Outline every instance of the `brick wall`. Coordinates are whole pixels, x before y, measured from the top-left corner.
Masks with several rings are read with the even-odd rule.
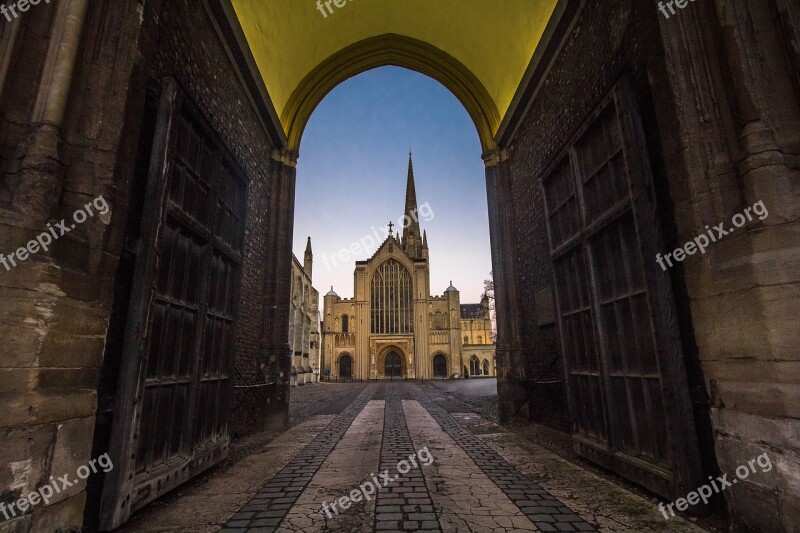
[[[265,337],[272,320],[263,299],[274,248],[274,235],[269,231],[274,195],[271,176],[276,168],[269,137],[262,126],[202,2],[176,0],[141,3],[136,0],[90,1],[56,155],[47,159],[28,149],[39,125],[30,123],[33,106],[44,64],[55,7],[42,5],[19,20],[21,40],[14,53],[0,105],[0,234],[3,251],[15,249],[44,227],[46,221],[70,216],[76,208],[102,193],[111,206],[110,220],[92,219],[56,242],[49,254],[39,254],[0,278],[0,334],[13,358],[5,358],[0,369],[0,393],[8,407],[0,418],[0,465],[0,501],[8,503],[54,476],[71,472],[105,450],[103,437],[92,442],[96,410],[107,411],[113,396],[103,396],[98,407],[98,383],[114,383],[119,361],[103,356],[132,188],[146,91],[148,79],[174,76],[248,174],[249,185],[241,296],[235,351],[238,384],[270,381],[279,370],[277,362],[265,362]],[[88,493],[88,516],[95,512],[102,484],[90,479],[92,486],[81,483],[46,507],[40,506],[14,524],[18,531],[81,527]],[[233,433],[244,433],[263,427],[266,416],[286,417],[286,402],[270,406],[265,394],[276,396],[280,390],[274,387],[234,400]],[[34,192],[31,200],[48,205],[43,220],[25,214],[25,204],[14,191],[24,170],[24,185]],[[59,193],[36,195],[37,179],[44,181],[58,181]]]
[[[519,301],[524,313],[519,319],[523,338],[522,346],[526,353],[528,378],[537,381],[554,381],[563,377],[563,368],[560,362],[548,364],[560,354],[557,326],[551,324],[538,327],[536,295],[551,286],[550,254],[540,181],[544,170],[599,102],[608,92],[623,72],[632,71],[638,79],[642,77],[642,59],[639,53],[636,13],[629,1],[616,0],[602,3],[588,2],[561,52],[556,58],[541,90],[533,102],[509,148],[515,235],[518,246],[515,258],[519,280]],[[546,383],[534,387],[528,408],[530,418],[564,429],[568,428],[568,410],[562,384]]]
[[[587,2],[552,66],[508,147],[516,250],[502,259],[516,262],[518,302],[523,311],[516,318],[525,350],[529,378],[558,350],[556,329],[537,325],[537,295],[551,278],[540,182],[542,172],[623,72],[631,72],[638,93],[667,251],[703,232],[703,225],[721,222],[759,200],[772,205],[770,218],[716,244],[712,251],[688,259],[670,271],[697,427],[679,429],[697,434],[705,472],[730,471],[766,450],[776,464],[771,472],[752,476],[724,494],[735,530],[793,530],[800,502],[800,487],[796,481],[797,439],[798,417],[797,328],[782,317],[797,316],[797,275],[786,265],[797,265],[797,246],[788,235],[796,230],[800,205],[797,196],[800,119],[796,44],[798,9],[785,0],[693,3],[667,21],[653,6],[622,0]],[[540,412],[555,408],[556,426],[568,418],[565,404],[550,405],[536,395],[529,406],[533,419],[542,419]]]

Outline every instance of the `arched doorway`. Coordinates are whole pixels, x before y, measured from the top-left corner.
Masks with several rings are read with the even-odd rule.
[[[388,378],[392,378],[401,377],[401,363],[402,363],[400,355],[394,351],[390,351],[386,356],[384,362],[384,376]]]
[[[433,359],[433,373],[434,377],[439,378],[447,378],[447,361],[446,357],[442,354],[437,354]]]
[[[348,354],[343,354],[339,360],[339,379],[352,379],[352,357]]]
[[[473,355],[470,360],[470,368],[469,370],[470,376],[475,376],[481,374],[481,367],[480,362],[477,357]]]

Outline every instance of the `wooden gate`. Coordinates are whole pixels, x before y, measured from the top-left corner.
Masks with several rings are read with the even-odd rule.
[[[433,373],[434,377],[439,377],[443,378],[447,377],[447,361],[446,357],[442,354],[437,354],[433,360]]]
[[[384,375],[389,378],[400,377],[401,375],[401,358],[399,354],[393,351],[386,355],[384,365],[385,363],[385,370]]]
[[[340,367],[339,370],[339,377],[342,379],[352,379],[352,358],[348,355],[341,355],[339,362]]]
[[[674,497],[697,485],[701,475],[695,428],[669,278],[656,264],[655,255],[662,241],[658,222],[649,163],[635,94],[627,79],[621,80],[556,161],[543,182],[543,186],[562,349],[575,446],[579,453],[665,496]]]
[[[104,486],[100,525],[104,530],[120,526],[132,512],[225,457],[229,443],[228,424],[232,391],[234,325],[237,306],[245,219],[246,185],[243,174],[196,108],[184,98],[173,79],[163,83],[148,175],[147,190],[126,329],[110,449],[115,467]]]

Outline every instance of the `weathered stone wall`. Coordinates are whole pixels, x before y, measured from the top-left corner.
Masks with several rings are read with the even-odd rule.
[[[286,327],[273,328],[274,313],[268,314],[264,294],[270,279],[279,277],[273,266],[279,227],[283,248],[290,246],[293,169],[273,159],[270,139],[253,108],[203,2],[179,0],[147,2],[102,0],[89,2],[61,128],[45,128],[34,120],[37,99],[51,88],[40,83],[45,68],[54,61],[48,52],[57,6],[41,4],[19,20],[20,27],[0,105],[0,250],[7,253],[25,244],[51,221],[68,217],[92,198],[102,195],[112,207],[108,217],[94,217],[55,242],[49,253],[39,253],[8,272],[0,266],[0,333],[6,355],[0,361],[0,394],[5,408],[0,418],[0,501],[7,504],[54,477],[70,473],[104,451],[93,445],[98,382],[103,371],[103,354],[113,295],[117,262],[122,248],[147,81],[172,75],[201,110],[245,170],[249,181],[245,248],[236,347],[237,384],[279,383],[233,401],[240,404],[231,423],[232,431],[241,433],[264,427],[272,416],[280,427],[287,418],[285,397],[275,402],[286,382],[278,376],[285,361],[267,355],[286,343]],[[85,480],[13,523],[15,531],[81,529],[87,497]],[[276,192],[272,177],[277,171],[283,174],[282,190]],[[284,207],[290,222],[274,217],[278,207]],[[89,507],[95,507],[100,494],[91,489]]]
[[[652,6],[617,0],[587,3],[557,56],[509,146],[505,146],[510,177],[515,248],[502,259],[515,262],[514,288],[521,311],[516,318],[527,377],[532,379],[558,350],[557,331],[550,325],[539,326],[541,298],[547,297],[551,274],[540,182],[544,169],[623,72],[632,72],[637,88],[654,175],[667,252],[705,232],[704,225],[730,221],[732,216],[762,199],[771,215],[716,243],[703,255],[693,255],[670,271],[705,470],[733,473],[737,466],[767,452],[775,466],[770,472],[754,474],[724,493],[735,530],[796,530],[800,490],[797,479],[800,394],[798,306],[800,251],[798,244],[800,103],[798,33],[799,7],[785,0],[694,2],[667,20]],[[535,393],[528,406],[531,418],[540,420],[547,410],[553,426],[568,418],[566,404],[546,404]],[[511,386],[501,384],[501,416],[513,407]],[[514,359],[499,357],[499,374],[514,372]]]
[[[800,484],[798,480],[800,420],[800,329],[797,324],[800,290],[800,194],[800,98],[798,38],[800,7],[796,2],[777,0],[734,2],[719,0],[713,3],[692,3],[676,17],[658,19],[666,68],[654,77],[655,95],[664,145],[665,172],[674,204],[677,231],[676,246],[703,232],[704,226],[724,222],[728,229],[733,215],[762,200],[770,212],[765,221],[755,220],[713,245],[706,254],[689,257],[683,264],[698,351],[712,408],[711,413],[717,460],[724,473],[766,452],[774,465],[771,471],[752,474],[725,492],[735,530],[790,531],[800,528]]]
[[[116,23],[104,37],[79,40],[80,32],[70,27],[53,42],[50,32],[63,26],[55,4],[36,6],[17,21],[20,26],[0,104],[0,144],[3,153],[0,171],[0,241],[4,254],[17,249],[46,228],[46,222],[70,217],[77,207],[102,194],[111,206],[110,217],[93,217],[54,243],[49,253],[38,253],[8,272],[0,268],[0,337],[4,343],[4,355],[0,361],[0,387],[4,408],[0,421],[0,500],[6,505],[48,481],[50,476],[75,475],[76,469],[90,460],[97,401],[97,388],[116,262],[113,249],[124,220],[125,203],[117,198],[114,172],[125,108],[124,96],[130,75],[138,25],[133,2],[99,3],[83,23],[87,28],[105,18]],[[79,529],[83,520],[86,481],[80,482],[12,524],[15,531],[41,531]],[[73,96],[64,109],[63,125],[57,129],[38,122],[38,100],[65,90]],[[52,52],[68,39],[80,41],[75,61]],[[68,78],[49,78],[44,74],[62,67],[58,61],[74,63],[75,71],[71,84]],[[80,7],[78,1],[62,9]],[[100,4],[108,10],[102,18]]]

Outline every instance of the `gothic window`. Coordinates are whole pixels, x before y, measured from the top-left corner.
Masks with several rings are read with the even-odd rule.
[[[469,343],[469,339],[468,336],[464,336],[463,342],[465,343],[463,344],[467,344]]]
[[[483,344],[483,341],[482,336],[478,336],[477,339],[477,344]]]
[[[401,334],[413,332],[413,310],[412,283],[410,273],[396,259],[389,259],[379,266],[373,275],[371,285],[371,329],[373,333],[386,334]]]
[[[342,332],[344,333],[348,333],[349,331],[349,316],[347,315],[342,315]]]
[[[470,360],[470,375],[475,376],[481,374],[481,370],[480,363],[477,357],[473,355]]]
[[[444,320],[443,315],[442,313],[437,311],[434,316],[433,325],[433,329],[444,329]]]

